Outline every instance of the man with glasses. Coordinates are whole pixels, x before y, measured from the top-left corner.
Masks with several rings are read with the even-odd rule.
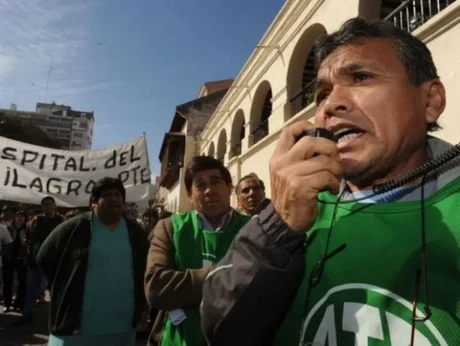
[[[430,52],[423,42],[386,21],[355,19],[348,20],[337,32],[321,37],[315,44],[316,63],[318,67],[315,96],[316,110],[315,125],[333,132],[333,140],[302,134],[315,126],[303,120],[284,128],[270,162],[271,192],[272,201],[240,231],[230,252],[207,277],[203,288],[202,321],[209,345],[228,346],[371,345],[460,345],[460,145],[454,146],[428,134],[438,128],[437,121],[446,105],[445,89],[439,78]]]
[[[160,310],[152,331],[151,343],[164,346],[171,345],[201,346],[206,344],[201,331],[199,309],[202,296],[202,285],[206,277],[213,267],[227,252],[236,234],[250,218],[230,208],[230,196],[233,187],[230,172],[221,162],[211,157],[198,156],[191,159],[186,169],[184,180],[188,196],[195,210],[182,214],[175,214],[166,219],[161,219],[155,226],[148,256],[145,280],[145,292],[150,307]]]
[[[250,173],[242,178],[240,180],[237,184],[235,190],[237,197],[238,201],[239,209],[243,214],[252,216],[256,214],[258,209],[262,202],[266,199],[264,182],[254,173]]]

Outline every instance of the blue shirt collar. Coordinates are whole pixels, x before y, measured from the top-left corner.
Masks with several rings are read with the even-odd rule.
[[[221,224],[215,229],[212,227],[210,223],[205,216],[205,215],[196,211],[198,220],[201,228],[204,229],[209,230],[220,231],[225,228],[229,225],[232,219],[234,210],[230,209],[228,213],[223,216]]]

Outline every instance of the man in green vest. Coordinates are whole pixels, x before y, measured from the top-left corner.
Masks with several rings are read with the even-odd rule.
[[[429,132],[439,128],[437,122],[446,105],[445,89],[439,78],[430,52],[424,43],[387,21],[355,18],[348,21],[336,32],[322,37],[314,44],[317,69],[315,125],[333,133],[333,140],[302,134],[315,127],[304,120],[284,128],[270,161],[271,201],[239,233],[230,252],[207,277],[203,288],[202,323],[210,346],[269,346],[438,345],[460,345],[460,145],[455,146],[431,136]]]
[[[206,342],[201,331],[199,309],[202,296],[202,286],[205,279],[214,266],[227,252],[235,236],[249,219],[230,207],[230,198],[233,186],[230,171],[218,160],[204,155],[192,158],[186,169],[184,180],[189,199],[195,210],[182,214],[175,214],[158,222],[154,229],[149,252],[145,280],[145,292],[150,307],[161,310],[152,329],[151,343],[163,346],[205,346]]]

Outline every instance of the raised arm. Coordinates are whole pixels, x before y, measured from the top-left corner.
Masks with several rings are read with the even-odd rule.
[[[240,232],[235,239],[232,250],[207,277],[204,286],[201,310],[202,326],[210,346],[223,346],[230,345],[247,346],[270,345],[279,326],[292,301],[302,279],[304,271],[305,251],[305,234],[291,231],[275,212],[271,204],[267,204],[258,217],[254,217]]]

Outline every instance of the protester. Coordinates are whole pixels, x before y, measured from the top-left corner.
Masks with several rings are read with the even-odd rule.
[[[36,220],[37,216],[41,214],[39,210],[35,209],[33,209],[28,211],[28,220],[25,235],[24,233],[24,238],[23,242],[27,249],[28,248],[30,241],[30,237],[31,225],[36,222]]]
[[[15,215],[13,210],[12,209],[12,208],[7,205],[4,205],[2,209],[2,215],[1,213],[2,219],[2,224],[7,227],[9,227],[11,224],[13,220]]]
[[[150,328],[149,331],[151,331],[153,327],[153,325],[159,313],[159,309],[152,308],[150,307],[149,309],[147,322]],[[158,217],[158,221],[154,224],[158,223],[159,220],[166,219],[174,215],[170,212],[166,210],[162,210],[159,214]],[[153,230],[149,232],[149,241],[150,243],[154,234]]]
[[[155,226],[159,219],[159,216],[157,210],[153,208],[148,208],[150,209],[145,210],[142,215],[142,225],[145,231],[146,231],[148,235],[150,232]]]
[[[4,300],[4,305],[3,312],[8,313],[13,309],[17,311],[22,310],[24,306],[24,301],[26,292],[27,272],[26,262],[27,258],[27,251],[23,244],[23,239],[26,228],[27,216],[26,212],[19,210],[16,214],[12,223],[8,230],[13,241],[12,246],[12,251],[11,256],[3,258],[3,276],[4,286],[3,290]],[[17,277],[18,285],[14,301],[13,300],[13,288],[15,273]]]
[[[9,259],[11,255],[11,245],[13,241],[9,232],[7,228],[2,224],[0,224],[0,298],[3,298],[4,291],[3,284],[3,269],[2,258],[7,259]]]
[[[250,173],[242,178],[240,180],[237,184],[235,190],[238,199],[239,211],[246,215],[250,215],[251,216],[256,214],[258,210],[259,205],[266,199],[264,182],[254,173]]]
[[[136,340],[146,340],[149,336],[152,328],[152,324],[158,313],[158,310],[150,308],[145,312],[145,316],[143,316],[142,321],[147,323],[141,323],[138,328],[136,335]],[[141,224],[150,242],[150,238],[153,233],[152,231],[159,219],[158,212],[156,208],[150,208],[145,210],[142,214]]]
[[[17,322],[18,325],[34,322],[33,311],[37,301],[44,293],[48,285],[47,281],[38,267],[36,263],[36,257],[43,243],[56,226],[63,222],[63,217],[56,213],[56,204],[53,197],[47,196],[42,199],[41,203],[42,213],[34,218],[29,226],[30,229],[27,233],[28,239],[24,239],[24,244],[28,249],[28,253],[27,286],[23,312],[23,318]]]
[[[136,221],[123,217],[126,193],[121,179],[105,178],[97,182],[93,188],[90,201],[92,212],[83,213],[66,221],[54,230],[44,243],[37,257],[37,263],[48,281],[52,283],[49,326],[50,330],[49,346],[130,346],[135,344],[135,329],[139,322],[146,304],[143,288],[143,276],[145,272],[148,247],[147,235]]]
[[[145,281],[145,291],[150,307],[161,310],[152,331],[151,344],[201,346],[206,344],[200,328],[199,305],[201,301],[203,281],[214,265],[227,251],[235,235],[250,218],[240,214],[230,207],[230,197],[232,189],[231,175],[221,162],[213,158],[205,156],[193,157],[187,166],[184,179],[185,187],[194,210],[183,214],[175,214],[169,218],[160,220],[155,227],[149,251]]]
[[[283,130],[270,162],[271,192],[272,201],[238,235],[231,251],[208,276],[203,288],[202,322],[210,345],[276,345],[358,345],[372,342],[389,345],[460,345],[460,269],[459,265],[460,219],[460,165],[457,157],[444,169],[421,175],[410,183],[384,194],[374,195],[375,185],[405,175],[402,183],[408,182],[413,170],[452,147],[427,133],[437,128],[437,121],[446,106],[445,90],[439,79],[430,53],[424,43],[387,21],[352,19],[344,24],[339,31],[323,37],[314,45],[318,70],[315,95],[316,105],[316,125],[333,132],[338,144],[325,138],[305,137],[295,141],[304,131],[314,126],[303,120]]]

